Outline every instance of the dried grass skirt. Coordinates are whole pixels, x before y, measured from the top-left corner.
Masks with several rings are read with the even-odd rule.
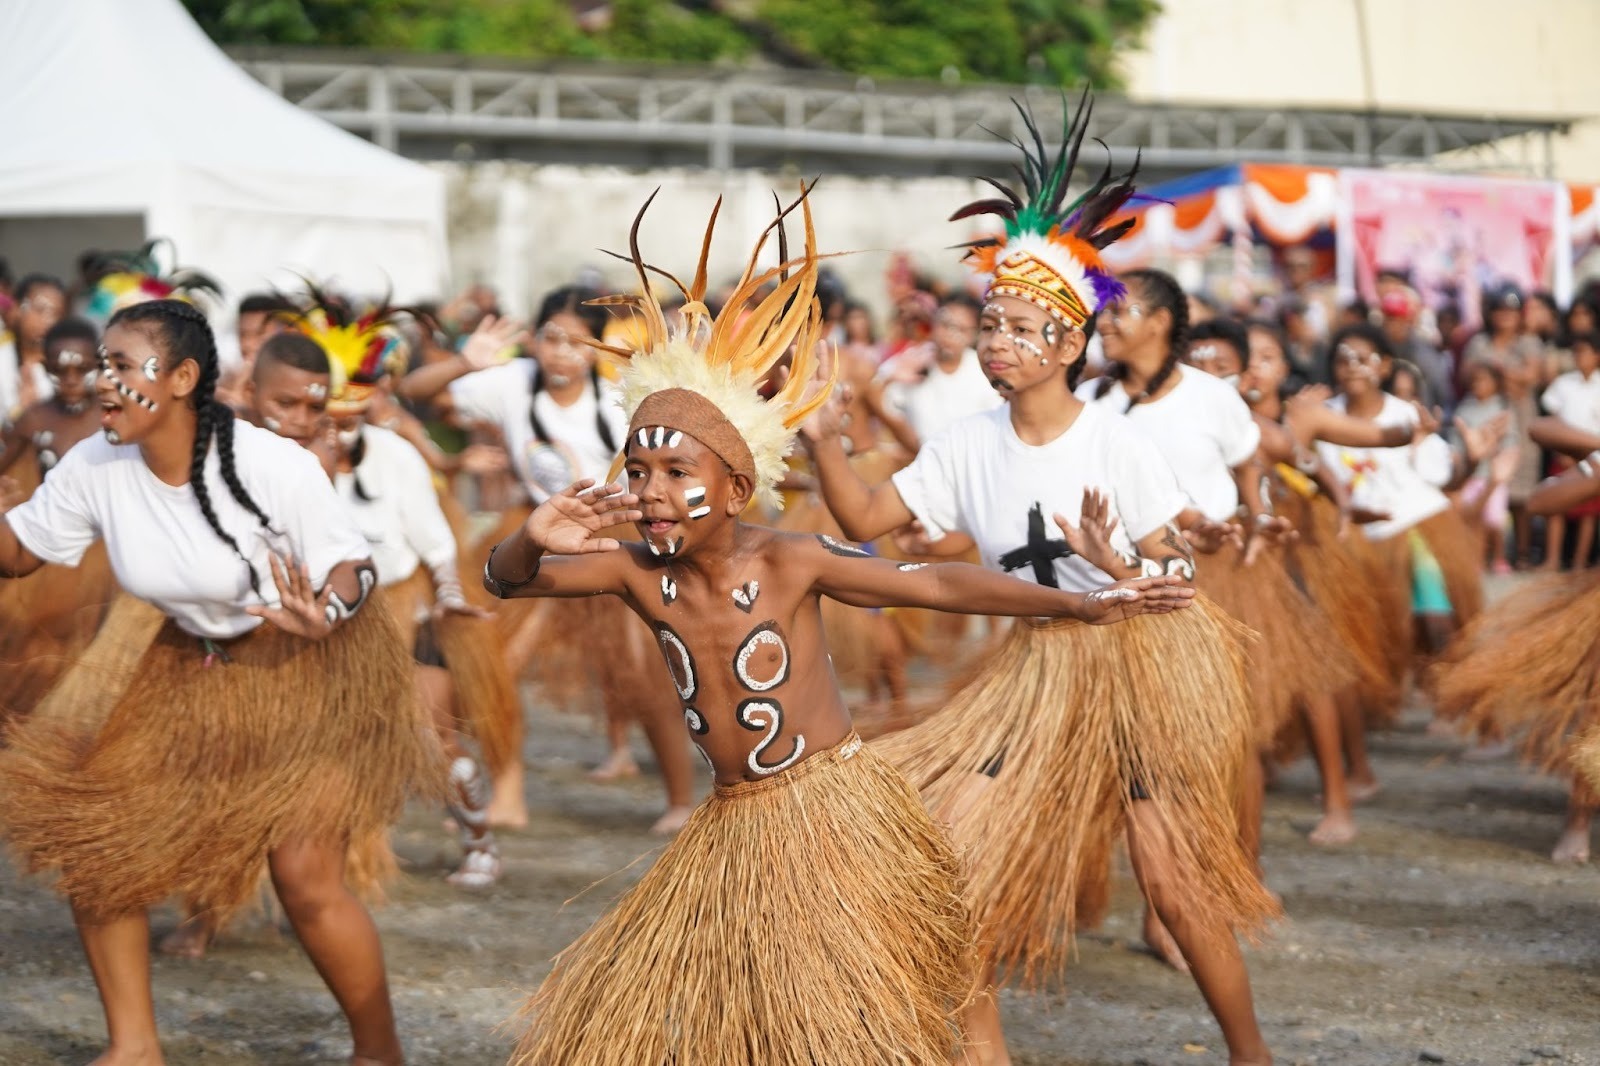
[[[0,759],[0,819],[12,846],[30,871],[56,873],[58,890],[101,919],[129,914],[179,894],[219,921],[250,900],[268,852],[293,838],[346,843],[382,834],[397,817],[408,791],[442,789],[442,756],[415,698],[410,662],[386,612],[366,609],[321,642],[296,638],[267,625],[225,645],[209,667],[201,642],[167,621],[146,648],[100,724],[78,715],[40,715],[13,728]],[[92,656],[64,677],[63,684],[79,684]]]
[[[962,899],[958,859],[909,786],[888,764],[854,737],[767,781],[717,787],[637,885],[556,960],[554,969],[524,1010],[531,1021],[511,1061],[520,1066],[944,1066],[958,1042],[954,1016],[972,989],[971,928]]]
[[[976,673],[927,721],[872,745],[902,770],[935,812],[957,809],[979,774],[994,770],[992,786],[951,821],[955,839],[976,842],[967,855],[970,897],[984,955],[1034,987],[1059,978],[1070,956],[1076,923],[1094,924],[1106,902],[1111,850],[1132,802],[1149,802],[1172,844],[1186,908],[1205,926],[1251,932],[1279,912],[1240,841],[1235,810],[1240,772],[1254,745],[1255,721],[1242,677],[1244,629],[1202,596],[1187,610],[1105,626],[1020,621]]]
[[[1332,627],[1323,611],[1296,586],[1286,567],[1284,550],[1269,545],[1250,566],[1244,565],[1242,551],[1226,544],[1221,551],[1197,560],[1196,587],[1257,636],[1245,645],[1247,683],[1256,719],[1257,747],[1268,749],[1309,697],[1339,692],[1354,682],[1357,674],[1353,660],[1343,646],[1329,638]]]
[[[1480,733],[1487,727],[1497,727],[1510,736],[1520,735],[1523,757],[1549,772],[1567,772],[1575,738],[1600,721],[1600,568],[1577,574],[1553,575],[1532,580],[1478,617],[1461,632],[1432,671],[1432,685],[1439,715],[1460,720]]]

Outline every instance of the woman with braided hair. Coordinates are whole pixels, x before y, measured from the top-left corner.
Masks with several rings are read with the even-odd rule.
[[[386,832],[412,786],[437,787],[443,766],[412,692],[406,652],[385,613],[361,609],[375,583],[367,543],[345,513],[314,456],[294,443],[242,422],[214,398],[218,369],[214,338],[201,312],[178,300],[155,300],[118,311],[105,330],[97,388],[103,432],[68,451],[43,487],[0,521],[0,576],[25,576],[46,562],[72,566],[101,538],[121,587],[162,611],[166,620],[132,669],[107,677],[80,677],[87,660],[60,681],[93,693],[63,713],[40,713],[12,729],[0,757],[0,825],[27,868],[57,875],[57,888],[69,900],[105,1008],[110,1046],[97,1064],[161,1063],[148,966],[148,906],[181,895],[220,921],[251,897],[263,862],[298,937],[347,1016],[356,1064],[401,1062],[376,928],[343,881],[348,844]]]

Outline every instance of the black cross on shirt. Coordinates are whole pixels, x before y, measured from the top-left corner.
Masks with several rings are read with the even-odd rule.
[[[1064,540],[1054,540],[1047,538],[1041,503],[1036,502],[1029,511],[1027,544],[1007,552],[999,557],[1000,564],[1006,572],[1012,572],[1031,565],[1036,583],[1053,588],[1059,588],[1054,566],[1054,560],[1067,558],[1076,554]]]

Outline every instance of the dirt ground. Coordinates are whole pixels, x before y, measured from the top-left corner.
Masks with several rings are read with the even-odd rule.
[[[1360,812],[1362,836],[1352,847],[1319,851],[1303,839],[1314,818],[1315,774],[1303,763],[1278,778],[1265,815],[1265,866],[1290,918],[1249,955],[1260,1015],[1279,1064],[1385,1066],[1422,1061],[1489,1066],[1553,1061],[1600,1064],[1600,870],[1553,866],[1547,855],[1560,827],[1564,787],[1505,762],[1476,765],[1458,760],[1459,745],[1423,734],[1424,716],[1413,710],[1396,732],[1373,738],[1384,791]],[[436,812],[411,809],[396,842],[408,873],[379,914],[397,1008],[411,1063],[474,1066],[504,1063],[512,1040],[509,1024],[524,996],[546,973],[549,960],[640,874],[661,844],[646,832],[662,801],[652,775],[614,786],[589,783],[583,773],[602,752],[598,730],[588,721],[534,710],[530,714],[530,829],[505,835],[506,877],[484,897],[463,895],[443,883],[453,851]],[[1225,1063],[1218,1032],[1189,979],[1164,968],[1138,948],[1138,906],[1124,864],[1114,914],[1103,929],[1083,936],[1069,994],[1007,995],[1003,1004],[1017,1062],[1034,1066],[1118,1066]],[[347,1037],[331,1000],[291,938],[259,919],[236,929],[203,961],[156,960],[153,978],[168,1062],[173,1065],[337,1063],[348,1053]],[[0,1065],[84,1064],[102,1044],[103,1020],[65,905],[0,863]],[[158,936],[176,921],[170,908],[152,915]]]

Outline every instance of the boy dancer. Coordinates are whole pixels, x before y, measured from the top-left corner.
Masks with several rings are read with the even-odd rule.
[[[907,784],[856,736],[829,667],[818,617],[823,595],[862,607],[904,605],[984,613],[1065,616],[1099,623],[1184,606],[1190,594],[1168,578],[1145,579],[1080,594],[1044,588],[960,564],[896,564],[822,535],[780,533],[739,521],[751,499],[773,500],[795,429],[825,398],[833,383],[806,397],[822,320],[814,294],[818,259],[807,205],[805,258],[758,275],[753,254],[740,285],[714,320],[703,303],[710,230],[679,330],[671,331],[650,297],[610,298],[636,307],[649,327],[646,350],[630,356],[621,394],[630,421],[625,449],[627,490],[581,482],[549,500],[490,554],[484,584],[500,597],[617,595],[652,626],[669,667],[689,731],[714,772],[716,788],[638,886],[563,955],[528,1007],[533,1019],[513,1059],[518,1064],[660,1064],[799,1066],[945,1062],[958,1041],[952,1017],[971,987],[970,933],[955,855]],[[794,369],[769,401],[759,388],[792,344]],[[625,545],[596,534],[620,521],[637,522],[645,543]]]

